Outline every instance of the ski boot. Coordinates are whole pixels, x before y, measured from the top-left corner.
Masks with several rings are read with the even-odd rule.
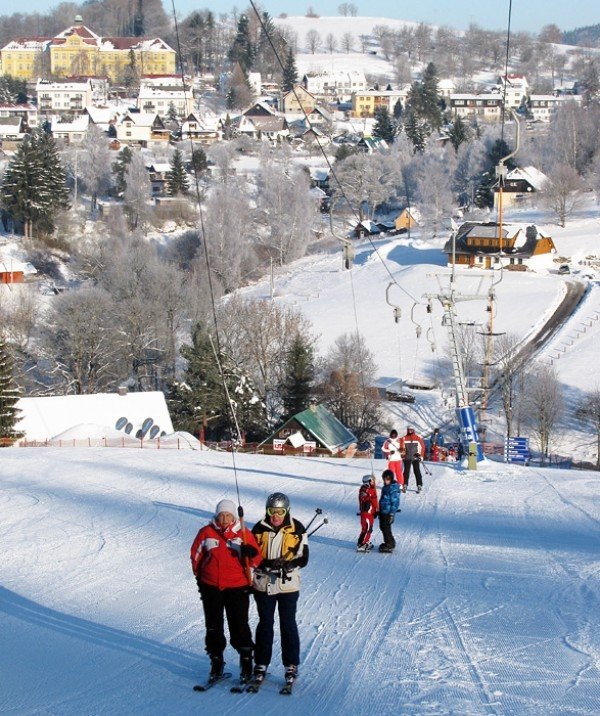
[[[381,544],[378,549],[379,553],[391,553],[393,552],[393,548],[385,544]]]
[[[297,677],[298,673],[298,669],[296,665],[288,665],[285,670],[285,684],[281,690],[280,689],[280,694],[291,695],[294,683]]]
[[[249,682],[252,676],[252,648],[240,648],[240,675],[239,679],[241,684],[245,684]]]
[[[211,663],[211,667],[209,675],[209,682],[217,681],[223,678],[224,668],[225,663],[222,655],[215,655],[210,657]]]
[[[250,693],[257,693],[259,690],[265,679],[267,671],[267,667],[264,665],[256,664],[253,673],[253,677],[246,690]]]

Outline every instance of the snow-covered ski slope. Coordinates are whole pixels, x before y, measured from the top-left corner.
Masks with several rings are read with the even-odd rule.
[[[312,459],[238,455],[236,463],[243,504],[250,524],[260,517],[267,493],[282,489],[291,496],[294,516],[306,522],[318,506],[331,521],[311,539],[311,562],[304,571],[299,616],[303,661],[292,698],[278,695],[283,673],[277,645],[269,679],[259,694],[231,695],[227,682],[202,695],[191,690],[208,672],[201,607],[189,563],[189,546],[199,527],[208,520],[218,499],[235,496],[231,454],[110,449],[15,449],[0,450],[0,536],[2,563],[0,590],[1,676],[0,713],[57,715],[238,713],[257,714],[430,714],[551,716],[600,713],[600,505],[597,473],[490,465],[476,473],[458,472],[449,466],[432,465],[423,493],[407,492],[393,528],[399,545],[393,555],[356,554],[356,498],[361,475],[371,467],[367,460]],[[228,668],[237,673],[236,655],[227,647]]]

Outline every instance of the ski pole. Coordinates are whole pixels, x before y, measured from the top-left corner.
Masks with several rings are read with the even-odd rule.
[[[328,524],[328,519],[324,518],[322,522],[314,528],[311,532],[307,534],[307,537],[311,537],[313,535],[322,527],[327,524]]]
[[[316,508],[315,510],[315,514],[307,525],[305,529],[308,530],[316,518],[317,516],[322,514],[322,509],[320,508]]]
[[[422,464],[425,471],[427,475],[431,476],[431,474],[432,474],[430,470],[427,466],[423,460],[422,463]]]

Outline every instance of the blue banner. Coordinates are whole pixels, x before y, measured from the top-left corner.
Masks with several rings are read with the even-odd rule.
[[[477,444],[477,463],[484,460],[483,448],[480,443],[477,430],[475,414],[471,406],[457,408],[457,416],[459,421],[461,440],[465,454],[468,454],[468,449],[469,443],[474,442]]]

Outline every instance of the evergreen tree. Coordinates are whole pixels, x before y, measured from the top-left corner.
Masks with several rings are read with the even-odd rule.
[[[395,123],[391,117],[387,108],[383,106],[376,108],[375,115],[376,121],[372,133],[374,137],[380,138],[391,144],[393,143],[397,132],[397,128]]]
[[[457,116],[448,134],[450,141],[456,152],[461,144],[471,139],[471,133],[467,124],[463,121],[461,117]]]
[[[287,53],[285,61],[282,78],[282,91],[286,93],[292,90],[298,81],[298,74],[294,55],[291,49]]]
[[[189,190],[189,181],[183,160],[181,151],[177,148],[172,155],[169,172],[167,174],[167,189],[170,196],[176,196],[180,194],[186,195]]]
[[[493,187],[497,180],[495,170],[500,160],[508,155],[511,151],[506,142],[501,139],[497,139],[491,147],[487,155],[486,168],[482,175],[481,180],[475,192],[475,203],[479,208],[492,207],[494,203]],[[505,165],[509,171],[516,167],[515,162],[510,158]]]
[[[37,233],[51,233],[54,229],[54,218],[60,210],[68,208],[68,191],[66,185],[66,173],[59,158],[54,139],[42,130],[38,130],[32,135],[25,138],[7,168],[0,192],[0,201],[4,210],[17,222],[23,222],[25,235],[30,237]]]
[[[283,406],[283,419],[286,420],[296,414],[308,408],[312,397],[315,377],[314,360],[314,350],[310,342],[299,333],[295,337],[287,354],[284,367],[285,375],[281,391]]]
[[[115,175],[115,183],[117,195],[122,195],[126,188],[126,175],[127,169],[132,159],[133,154],[131,149],[126,145],[120,152],[116,160],[112,165],[112,169]]]
[[[426,125],[418,120],[412,108],[409,108],[405,115],[404,126],[405,133],[413,145],[414,152],[423,152],[425,148],[428,134],[428,129]]]
[[[202,148],[200,147],[192,149],[191,157],[189,163],[189,168],[192,173],[200,174],[206,170],[208,166],[208,162],[206,154]]]
[[[233,63],[239,63],[245,74],[252,68],[255,55],[255,49],[250,36],[250,27],[248,17],[243,13],[238,20],[237,32],[232,46],[228,54],[228,59]]]
[[[0,104],[11,105],[24,104],[28,102],[26,81],[6,75],[7,76],[0,77]]]
[[[230,436],[237,437],[235,426],[227,398],[209,334],[204,326],[198,324],[193,328],[191,345],[184,345],[181,349],[181,355],[187,360],[187,367],[181,382],[174,382],[170,388],[167,400],[176,429],[185,430],[197,436],[203,426],[209,439],[216,439]],[[220,360],[229,394],[234,405],[236,418],[241,431],[247,433],[250,438],[264,436],[265,407],[256,394],[251,381],[236,368],[228,357],[221,353]]]
[[[407,105],[414,113],[417,119],[422,123],[426,123],[429,127],[429,134],[433,129],[438,130],[442,124],[442,113],[440,103],[440,99],[437,88],[438,84],[437,71],[433,63],[429,63],[424,71],[422,81],[418,82],[414,82],[411,86],[407,100]]]
[[[8,346],[0,333],[0,439],[9,439],[19,437],[19,434],[15,430],[15,425],[17,421],[19,410],[15,407],[20,396],[20,392],[14,381],[13,374],[13,365]]]
[[[176,122],[178,121],[178,116],[176,108],[172,100],[169,104],[167,112],[167,119],[171,121]]]

